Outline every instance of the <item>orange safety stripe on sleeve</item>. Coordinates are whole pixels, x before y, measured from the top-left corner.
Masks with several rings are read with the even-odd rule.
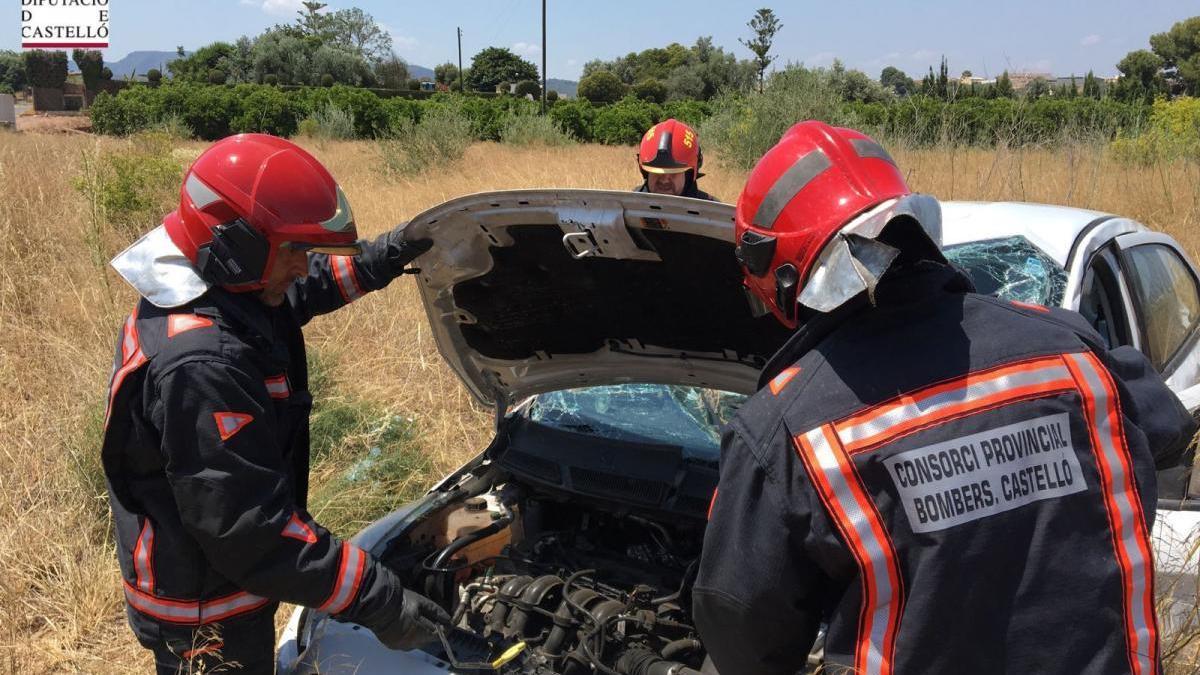
[[[360,285],[352,258],[344,255],[330,255],[329,259],[337,286],[345,302],[349,303],[361,298],[364,294]]]
[[[343,541],[339,567],[329,598],[317,609],[335,615],[345,610],[357,596],[364,572],[367,556],[359,547]]]
[[[785,369],[769,381],[768,386],[772,394],[777,396],[795,376],[800,373],[801,368],[793,366]]]

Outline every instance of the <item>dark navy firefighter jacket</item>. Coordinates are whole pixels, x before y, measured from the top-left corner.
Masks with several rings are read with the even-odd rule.
[[[800,330],[764,370],[764,386],[739,412],[724,436],[718,491],[714,498],[694,598],[697,625],[721,675],[794,673],[802,670],[822,623],[827,624],[823,656],[830,671],[867,675],[947,673],[1156,673],[1160,670],[1150,535],[1156,502],[1155,467],[1175,463],[1194,432],[1192,419],[1142,354],[1129,347],[1108,350],[1079,314],[973,294],[968,280],[949,266],[927,262],[877,287],[877,304],[814,320]]]
[[[309,462],[308,418],[311,409],[302,328],[314,315],[329,312],[387,284],[400,273],[384,238],[365,245],[361,257],[310,255],[309,275],[293,285],[283,306],[271,308],[249,294],[235,294],[216,287],[186,306],[162,310],[143,299],[125,323],[117,348],[102,453],[116,528],[117,550],[133,631],[145,630],[141,624],[159,622],[195,626],[274,607],[279,600],[311,607],[369,626],[389,618],[403,590],[396,576],[357,547],[334,537],[305,511]]]

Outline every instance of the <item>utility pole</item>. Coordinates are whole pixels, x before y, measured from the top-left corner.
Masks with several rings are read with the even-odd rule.
[[[459,73],[460,93],[465,94],[465,88],[463,82],[462,55],[461,44],[462,32],[461,27],[457,27],[458,47],[458,63]]]
[[[542,76],[541,99],[541,114],[545,116],[546,110],[546,92],[547,80],[546,61],[547,63],[546,49],[547,45],[546,40],[546,0],[542,0]]]

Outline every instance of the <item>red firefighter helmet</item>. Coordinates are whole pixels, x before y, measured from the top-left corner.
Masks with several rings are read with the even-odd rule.
[[[640,145],[638,161],[642,174],[651,173],[666,174],[693,171],[692,179],[700,178],[699,170],[702,164],[702,154],[697,133],[689,126],[672,118],[651,127],[644,135]]]
[[[911,193],[894,161],[881,145],[860,132],[812,121],[795,124],[755,165],[737,202],[735,214],[736,255],[744,270],[744,282],[751,295],[788,327],[797,326],[797,302],[820,311],[831,311],[864,290],[873,292],[874,284],[895,258],[899,250],[875,241],[885,226],[903,216],[915,220],[931,243],[940,243],[940,208],[933,197]]]
[[[287,140],[264,134],[241,134],[218,141],[197,158],[184,177],[179,208],[164,218],[166,233],[206,280],[239,291],[262,289],[277,251],[283,246],[322,252],[353,255],[360,252],[353,215],[344,194],[329,172],[309,153]]]

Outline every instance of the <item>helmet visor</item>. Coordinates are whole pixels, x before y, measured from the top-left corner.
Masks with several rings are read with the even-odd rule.
[[[297,251],[303,251],[313,253],[321,253],[331,255],[341,255],[356,256],[362,253],[362,247],[357,241],[349,244],[326,244],[302,242],[284,242],[281,247]]]
[[[666,167],[654,166],[642,162],[641,168],[648,173],[659,174],[672,174],[683,173],[690,170],[692,168],[686,165]]]

